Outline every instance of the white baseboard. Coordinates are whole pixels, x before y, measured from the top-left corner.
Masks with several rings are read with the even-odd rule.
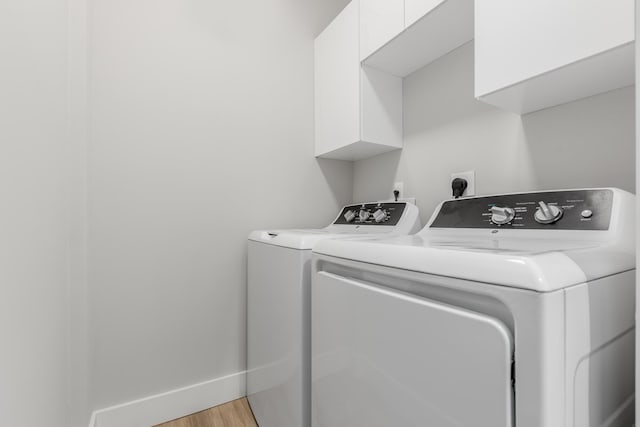
[[[103,409],[95,411],[92,415],[89,427],[148,427],[178,418],[246,396],[246,371],[238,373],[200,383]]]

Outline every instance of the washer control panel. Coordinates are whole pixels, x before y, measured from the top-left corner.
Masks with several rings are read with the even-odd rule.
[[[333,224],[380,225],[392,226],[397,225],[407,205],[401,202],[390,202],[386,203],[369,203],[353,205],[344,207],[341,213]]]
[[[613,191],[606,189],[575,190],[513,194],[453,200],[444,202],[437,216],[430,226],[434,228],[502,228],[525,229],[597,230],[607,230],[610,223],[613,199]]]

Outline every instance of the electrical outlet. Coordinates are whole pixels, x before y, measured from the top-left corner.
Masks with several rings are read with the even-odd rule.
[[[392,196],[392,197],[396,197],[395,196],[393,193],[393,191],[399,191],[399,198],[403,198],[404,196],[404,186],[403,182],[395,182],[393,187]]]
[[[450,184],[456,178],[461,178],[467,180],[467,187],[463,193],[462,197],[469,197],[475,195],[475,169],[470,171],[460,172],[451,174]],[[449,192],[451,195],[451,186],[449,186]]]

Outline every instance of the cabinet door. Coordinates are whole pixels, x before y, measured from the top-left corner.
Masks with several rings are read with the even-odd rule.
[[[404,0],[359,0],[360,4],[360,59],[363,60],[404,30]]]
[[[616,0],[612,1],[590,0],[475,0],[476,95],[481,96],[555,70],[625,44],[634,40],[634,0]]]
[[[408,27],[446,0],[405,0],[405,27]]]
[[[316,156],[360,140],[360,71],[359,50],[358,1],[352,1],[315,40],[315,116]]]

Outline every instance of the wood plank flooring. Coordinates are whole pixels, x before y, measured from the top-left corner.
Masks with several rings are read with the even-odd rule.
[[[155,426],[156,427],[258,427],[250,408],[246,398],[242,398],[231,402],[175,420]]]

